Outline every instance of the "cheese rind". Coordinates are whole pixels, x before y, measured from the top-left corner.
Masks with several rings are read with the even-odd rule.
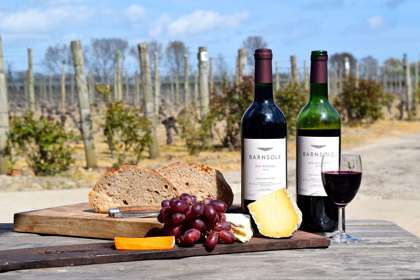
[[[281,238],[290,237],[299,227],[302,221],[302,215],[300,210],[289,195],[286,189],[282,188],[276,191],[262,197],[254,202],[249,204],[248,208],[257,227],[260,234],[268,237],[277,238]]]
[[[234,235],[237,240],[243,243],[247,242],[252,238],[253,234],[252,226],[251,223],[251,219],[249,215],[237,213],[226,213],[226,222],[230,222],[232,231]]]

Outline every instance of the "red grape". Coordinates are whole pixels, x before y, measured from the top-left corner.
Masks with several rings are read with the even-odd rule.
[[[173,213],[171,217],[171,220],[172,224],[177,225],[181,224],[185,219],[186,218],[185,214],[179,213]]]
[[[172,203],[171,205],[171,209],[175,212],[185,213],[188,209],[189,206],[185,201],[177,199],[177,200]]]
[[[213,200],[210,202],[210,206],[211,204],[215,209],[217,212],[222,213],[226,212],[227,208],[227,204],[224,201],[220,200]]]
[[[217,222],[213,228],[214,231],[220,231],[225,230],[230,231],[231,227],[231,224],[229,222],[223,221],[225,222]]]
[[[208,222],[213,223],[213,222],[216,218],[217,217],[217,213],[214,207],[208,204],[206,206],[205,204],[204,215],[208,221]]]
[[[180,199],[186,202],[191,205],[193,202],[192,198],[189,194],[185,193],[183,193],[182,195],[181,193]]]
[[[205,247],[208,252],[212,251],[216,246],[219,240],[219,236],[218,233],[214,232],[210,232],[204,244]]]
[[[196,196],[192,195],[191,197],[193,205],[194,204],[198,201],[197,200]]]
[[[192,205],[192,210],[193,214],[197,217],[202,215],[204,212],[204,208],[205,208],[203,203],[199,202],[196,203]]]
[[[159,220],[159,221],[163,223],[167,222],[169,217],[170,217],[171,213],[171,209],[169,207],[165,207],[161,209],[159,215],[161,220]],[[157,218],[159,219],[159,217]]]
[[[164,200],[161,202],[161,206],[164,207],[169,207],[170,205],[170,204],[169,200]]]
[[[231,231],[225,230],[223,230],[219,232],[219,240],[226,244],[231,244],[235,242],[235,237]]]
[[[201,236],[201,232],[199,230],[195,229],[189,229],[182,235],[180,241],[181,241],[181,245],[188,246],[194,245],[199,240]]]
[[[185,213],[186,217],[186,221],[190,221],[196,217],[192,209],[192,207],[193,206],[189,205],[187,211]]]
[[[176,236],[174,237],[179,238],[181,236],[182,232],[182,225],[177,226],[168,228],[168,231],[167,231],[169,235]]]
[[[225,222],[226,220],[226,215],[223,213],[219,213],[219,219],[220,217],[219,221],[221,222]]]
[[[204,221],[200,219],[196,218],[198,219],[195,219],[191,224],[192,228],[194,228],[200,231],[200,232],[204,232],[207,228],[207,227]]]
[[[203,201],[203,202],[206,206],[208,204],[213,200],[211,198],[205,198]]]

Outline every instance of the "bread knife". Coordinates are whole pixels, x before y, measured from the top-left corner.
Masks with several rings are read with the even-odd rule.
[[[133,207],[129,206],[131,207],[120,207],[110,208],[108,211],[108,216],[112,218],[127,218],[131,217],[142,218],[157,217],[160,213],[154,209],[147,208],[143,207]]]

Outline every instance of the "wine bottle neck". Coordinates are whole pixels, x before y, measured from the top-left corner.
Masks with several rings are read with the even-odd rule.
[[[326,83],[311,83],[310,88],[310,102],[319,102],[328,101],[328,84]]]
[[[271,83],[256,83],[255,86],[255,90],[254,101],[257,102],[273,101],[273,84]]]

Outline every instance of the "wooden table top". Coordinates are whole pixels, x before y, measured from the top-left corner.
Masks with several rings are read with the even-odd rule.
[[[158,260],[69,267],[14,271],[1,274],[0,279],[4,280],[13,279],[124,279],[266,279],[391,279],[420,279],[420,239],[404,230],[391,222],[374,220],[363,220],[361,221],[348,221],[347,226],[348,232],[362,239],[360,243],[349,245],[341,245],[333,244],[329,249],[310,249],[275,251],[185,258],[174,260]],[[88,239],[18,233],[12,232],[12,224],[0,224],[0,250],[57,245],[67,245],[85,243],[98,243],[99,239]]]

